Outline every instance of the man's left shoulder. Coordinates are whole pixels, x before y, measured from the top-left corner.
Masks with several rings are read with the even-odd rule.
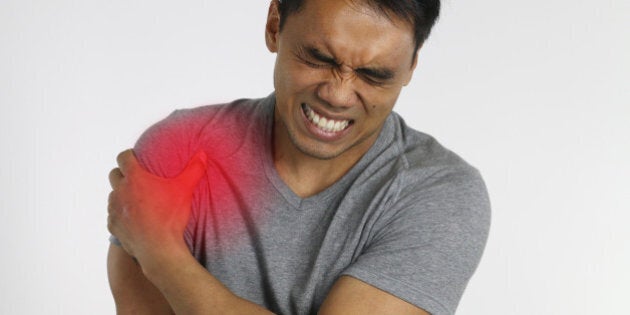
[[[454,152],[444,146],[432,136],[407,126],[401,118],[397,116],[399,124],[399,135],[396,141],[401,151],[395,177],[396,185],[399,189],[396,200],[404,204],[408,204],[411,209],[415,209],[425,215],[433,211],[437,211],[436,215],[444,215],[473,216],[489,222],[490,210],[490,202],[485,182],[479,170]],[[432,205],[437,207],[428,207]]]
[[[397,129],[395,142],[400,152],[399,156],[400,162],[400,166],[399,171],[413,178],[420,180],[449,175],[474,180],[482,179],[477,168],[470,164],[459,155],[443,145],[434,137],[428,134],[409,127],[400,116],[394,114],[393,118],[397,126]]]

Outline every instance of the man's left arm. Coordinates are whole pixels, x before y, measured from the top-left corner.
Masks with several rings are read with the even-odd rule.
[[[343,281],[353,285],[346,285],[340,280],[334,287],[341,287],[337,292],[344,297],[336,300],[359,304],[360,299],[346,292],[346,288],[354,292],[364,286],[366,294],[373,300],[381,289],[383,294],[389,294],[421,308],[434,315],[454,314],[461,297],[482,256],[490,225],[490,206],[485,185],[478,171],[467,165],[439,167],[431,176],[419,174],[413,169],[401,175],[399,189],[370,229],[369,239],[353,262],[341,273]],[[328,298],[336,294],[334,288]],[[366,307],[364,303],[355,307]]]

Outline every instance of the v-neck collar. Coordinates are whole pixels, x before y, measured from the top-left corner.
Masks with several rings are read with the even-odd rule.
[[[264,120],[264,130],[262,134],[263,138],[264,149],[260,160],[262,164],[267,178],[286,201],[298,210],[304,209],[321,208],[328,208],[346,190],[342,187],[348,187],[351,182],[355,180],[358,176],[394,139],[394,131],[395,125],[391,114],[387,117],[376,141],[370,148],[352,168],[337,181],[317,194],[304,198],[298,196],[291,189],[281,178],[275,167],[273,160],[273,129],[274,117],[273,117],[276,99],[274,92],[262,101],[261,111],[264,111],[262,117]]]

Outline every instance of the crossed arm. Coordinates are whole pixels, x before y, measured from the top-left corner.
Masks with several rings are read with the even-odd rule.
[[[192,189],[205,171],[205,156],[196,155],[179,176],[171,179],[159,178],[143,170],[129,149],[118,156],[119,167],[110,172],[110,181],[113,190],[109,198],[108,229],[121,241],[122,246],[110,245],[108,256],[108,275],[118,314],[273,314],[261,306],[236,296],[193,258],[183,240],[183,230],[188,219]],[[343,276],[336,281],[318,312],[323,315],[346,314],[392,314],[427,315],[425,311],[390,294],[352,277]],[[173,187],[185,187],[177,190]]]

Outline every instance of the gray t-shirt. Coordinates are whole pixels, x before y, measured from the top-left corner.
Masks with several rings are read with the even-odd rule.
[[[342,275],[351,276],[392,294],[435,315],[454,313],[466,285],[477,266],[486,242],[490,221],[490,207],[485,186],[477,170],[427,135],[409,128],[397,114],[393,113],[388,117],[376,143],[349,172],[326,190],[307,198],[300,198],[282,181],[274,168],[271,145],[275,98],[273,94],[266,98],[255,100],[238,100],[232,103],[177,111],[147,130],[138,141],[134,149],[141,163],[151,172],[164,177],[176,176],[199,149],[205,150],[210,159],[208,171],[195,192],[191,218],[185,234],[186,241],[197,260],[234,293],[279,314],[316,314],[335,280]]]

